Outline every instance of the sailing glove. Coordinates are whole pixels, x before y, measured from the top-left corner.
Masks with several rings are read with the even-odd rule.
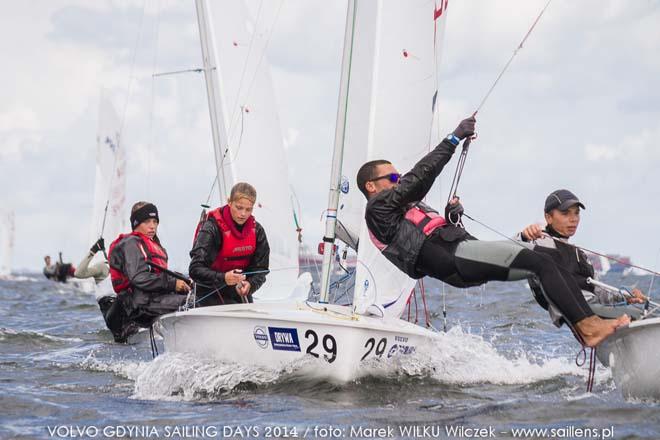
[[[455,225],[461,223],[463,212],[464,214],[464,208],[460,202],[453,203],[448,203],[445,208],[445,218],[451,223]]]
[[[94,254],[102,250],[105,250],[104,241],[104,239],[102,237],[98,239],[90,249],[90,252]]]
[[[475,132],[476,118],[473,116],[465,119],[461,121],[457,128],[454,130],[453,135],[461,140],[467,137],[474,135]]]

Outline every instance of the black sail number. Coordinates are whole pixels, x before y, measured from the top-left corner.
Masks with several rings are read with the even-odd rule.
[[[316,333],[312,330],[307,330],[305,333],[305,338],[308,339],[311,337],[313,341],[312,342],[308,347],[306,351],[306,353],[307,353],[317,358],[319,357],[319,354],[313,352],[314,348],[318,345],[318,337]]]
[[[324,336],[323,341],[323,346],[326,352],[330,354],[331,356],[324,354],[324,358],[328,363],[332,363],[336,359],[337,351],[337,345],[335,340],[332,335],[329,334]]]
[[[387,344],[387,338],[381,338],[377,344],[375,338],[369,338],[365,344],[365,348],[367,348],[366,353],[362,356],[361,361],[368,357],[375,348],[374,356],[380,357],[384,354]]]
[[[323,349],[325,350],[324,359],[329,363],[335,362],[337,355],[337,344],[335,339],[331,334],[327,334],[323,336],[322,343]],[[317,358],[321,355],[313,351],[319,344],[319,338],[316,332],[310,329],[305,332],[305,338],[310,340],[310,337],[312,341],[305,352]]]

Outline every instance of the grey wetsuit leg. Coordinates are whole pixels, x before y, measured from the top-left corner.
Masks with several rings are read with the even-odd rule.
[[[509,241],[490,241],[468,240],[460,243],[457,248],[454,256],[458,258],[457,265],[460,271],[461,260],[464,260],[462,266],[471,266],[465,262],[483,263],[487,265],[502,268],[504,271],[493,270],[499,273],[505,278],[497,277],[503,281],[510,281],[526,279],[533,275],[530,271],[522,269],[513,268],[509,267],[514,260],[523,249],[533,249],[532,245],[525,243],[516,243]],[[469,268],[465,268],[470,273]]]

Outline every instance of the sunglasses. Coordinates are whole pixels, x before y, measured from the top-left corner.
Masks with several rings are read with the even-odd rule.
[[[372,179],[370,179],[371,182],[383,179],[387,179],[391,182],[393,183],[397,183],[400,181],[401,175],[402,174],[396,173],[391,173]]]

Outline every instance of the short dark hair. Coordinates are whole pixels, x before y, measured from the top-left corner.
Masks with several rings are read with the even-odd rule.
[[[375,174],[377,166],[382,165],[391,164],[390,161],[380,159],[367,162],[361,166],[357,174],[357,185],[360,190],[365,196],[368,200],[369,195],[366,189],[366,183],[371,180],[377,177]]]

